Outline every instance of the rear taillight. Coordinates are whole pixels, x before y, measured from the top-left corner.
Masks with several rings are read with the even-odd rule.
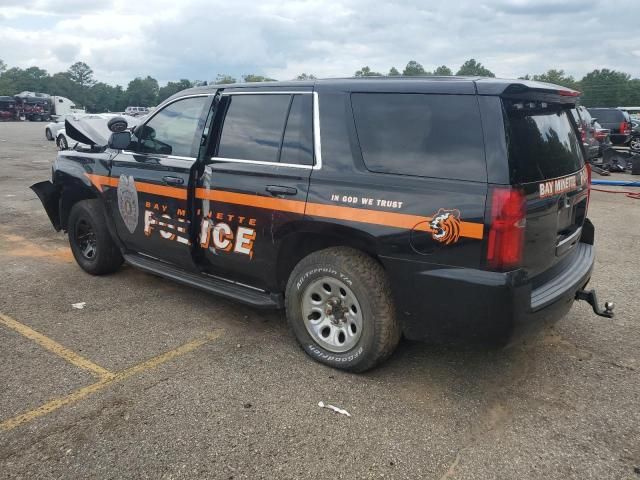
[[[503,271],[512,269],[520,265],[522,259],[524,236],[526,221],[526,204],[524,194],[519,190],[511,188],[496,188],[492,190],[490,210],[490,223],[487,247],[487,263],[490,269]]]
[[[619,127],[620,133],[626,135],[630,134],[631,130],[629,123],[625,121],[621,122],[621,123]]]

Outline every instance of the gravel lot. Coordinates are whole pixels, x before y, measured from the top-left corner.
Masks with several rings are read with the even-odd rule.
[[[44,123],[0,123],[0,313],[25,327],[0,327],[0,426],[0,478],[211,478],[232,479],[279,478],[436,478],[640,479],[640,300],[637,271],[640,242],[640,202],[618,195],[594,192],[589,212],[597,230],[598,260],[592,283],[601,298],[615,301],[617,317],[611,321],[594,316],[586,303],[576,304],[569,315],[545,334],[503,351],[470,347],[450,348],[403,342],[394,356],[380,368],[363,375],[342,374],[307,359],[289,334],[282,314],[257,311],[125,267],[115,275],[96,279],[82,272],[72,259],[65,235],[55,233],[29,184],[48,178],[56,145],[44,139]],[[351,419],[317,407],[319,400],[347,409]],[[84,310],[71,307],[76,302],[87,302]],[[47,337],[34,342],[33,330]],[[17,426],[6,422],[22,417]]]

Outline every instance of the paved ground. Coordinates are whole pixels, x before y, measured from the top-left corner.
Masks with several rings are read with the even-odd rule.
[[[594,192],[589,213],[597,228],[598,263],[593,282],[602,298],[616,301],[618,317],[610,322],[591,315],[587,305],[578,305],[553,329],[523,345],[495,352],[471,347],[447,348],[405,343],[383,367],[362,376],[333,371],[306,358],[289,335],[282,314],[255,311],[127,268],[109,277],[95,278],[81,272],[72,260],[65,236],[54,232],[29,185],[48,177],[55,146],[44,140],[43,124],[1,123],[0,130],[0,478],[315,478],[450,478],[640,479],[640,401],[640,295],[637,270],[640,241],[640,202],[617,195]],[[319,400],[343,407],[352,414],[351,419],[317,407]],[[71,304],[85,301],[85,309],[74,309]]]

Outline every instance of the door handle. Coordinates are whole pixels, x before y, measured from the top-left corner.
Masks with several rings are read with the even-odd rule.
[[[179,177],[169,176],[164,176],[162,179],[165,184],[170,185],[182,185],[184,182],[183,178]]]
[[[268,185],[265,190],[275,196],[280,195],[297,195],[297,188],[293,187],[274,185]]]

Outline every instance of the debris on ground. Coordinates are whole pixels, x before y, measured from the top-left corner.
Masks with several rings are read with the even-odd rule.
[[[325,404],[321,400],[318,404],[319,407],[328,409],[340,414],[350,417],[351,417],[351,414],[347,411],[338,407],[329,404]]]
[[[82,309],[86,306],[86,302],[81,302],[77,303],[73,303],[72,306],[74,308],[78,309]]]

